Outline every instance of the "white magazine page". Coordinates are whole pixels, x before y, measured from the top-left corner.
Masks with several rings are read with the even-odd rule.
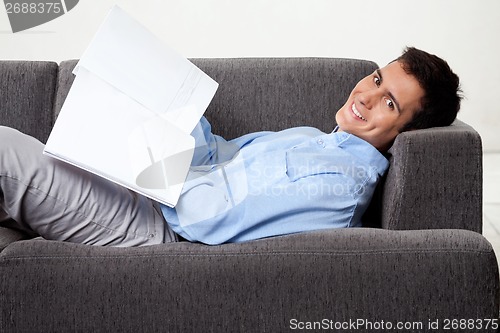
[[[169,47],[141,24],[131,17],[124,11],[115,5],[110,12],[81,58],[75,69],[76,74],[80,67],[84,67],[89,71],[155,113],[162,114],[173,122],[186,133],[191,133],[211,101],[218,87],[217,83],[188,60]]]
[[[194,138],[157,114],[149,110],[92,73],[81,67],[67,97],[46,145],[44,153],[68,162],[113,181],[169,206],[175,206],[179,196],[190,165],[195,145]]]
[[[195,143],[190,134],[200,119],[217,90],[218,84],[193,64],[167,46],[139,23],[118,7],[114,6],[75,68],[76,77],[59,115],[45,148],[45,153],[97,174],[172,207],[177,203],[192,159]]]

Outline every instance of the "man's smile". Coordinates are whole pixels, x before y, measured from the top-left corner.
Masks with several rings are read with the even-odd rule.
[[[367,121],[361,114],[357,109],[355,104],[353,101],[353,105],[352,103],[351,109],[354,115],[360,119],[360,120]]]

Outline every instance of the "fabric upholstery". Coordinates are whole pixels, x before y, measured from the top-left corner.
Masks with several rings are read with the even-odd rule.
[[[288,58],[251,59],[242,59],[191,59],[193,63],[219,83],[219,88],[206,113],[213,127],[213,132],[229,139],[251,132],[267,130],[275,131],[297,126],[311,126],[330,133],[335,127],[335,114],[345,101],[352,89],[359,80],[379,67],[374,62],[350,59]],[[61,62],[56,105],[56,115],[60,110],[74,78],[71,72],[76,64],[75,60]]]
[[[4,61],[0,61],[0,124],[6,126],[15,128],[38,139],[43,142],[47,141],[53,122],[52,112],[58,69],[58,64],[51,62]]]
[[[75,78],[75,76],[72,72],[78,61],[76,60],[67,60],[60,63],[59,68],[57,83],[57,89],[55,94],[54,111],[54,119],[56,119],[64,103],[64,101],[68,93]]]
[[[0,226],[0,251],[1,251],[11,243],[12,243],[19,240],[25,239],[26,237],[24,233],[15,229],[11,228],[7,228],[2,226],[1,228]]]
[[[64,332],[65,328],[74,327],[83,332],[282,332],[288,332],[291,319],[310,321],[326,318],[338,321],[346,321],[366,318],[388,321],[410,321],[451,318],[494,318],[499,300],[488,296],[498,293],[498,272],[491,246],[481,235],[465,230],[393,231],[373,229],[350,229],[290,236],[245,243],[209,247],[199,244],[181,243],[143,248],[122,249],[101,247],[95,248],[74,244],[46,241],[20,241],[6,248],[1,255],[0,270],[10,269],[2,284],[3,306],[9,311],[2,311],[0,331],[35,331],[42,326],[46,332]],[[21,305],[20,299],[30,299]]]
[[[271,58],[269,59],[193,59],[194,63],[220,83],[219,89],[207,111],[207,116],[214,127],[214,132],[228,138],[232,138],[251,132],[266,130],[275,131],[297,126],[311,126],[330,133],[336,125],[334,114],[344,103],[352,89],[359,80],[379,67],[372,62],[349,59],[295,58],[280,59]]]
[[[465,229],[482,232],[482,148],[480,135],[468,125],[458,120],[450,127],[406,132],[398,136],[395,143],[389,152],[391,164],[385,183],[382,204],[382,227],[396,230],[446,228]]]
[[[35,239],[20,240],[34,235],[20,234],[5,215],[0,216],[0,332],[275,332],[290,332],[290,320],[317,321],[327,318],[338,322],[360,319],[379,321],[423,321],[451,318],[497,318],[500,296],[497,260],[489,242],[481,235],[482,183],[481,139],[473,128],[458,121],[453,126],[411,132],[400,135],[389,152],[390,168],[385,180],[381,183],[364,218],[365,225],[378,228],[341,229],[271,238],[239,244],[211,246],[185,242],[137,248],[109,248]],[[309,125],[328,131],[334,127],[334,115],[358,80],[376,69],[375,63],[358,60],[310,58],[272,59],[192,59],[195,63],[222,84],[206,113],[217,133],[230,138],[257,130],[278,130],[292,126]],[[58,65],[48,62],[0,62],[0,124],[16,127],[45,141],[74,79],[72,72],[77,60],[68,60]],[[426,327],[421,332],[440,332]],[[368,328],[351,332],[374,332]]]

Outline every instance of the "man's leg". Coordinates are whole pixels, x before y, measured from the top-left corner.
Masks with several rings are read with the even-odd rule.
[[[68,164],[42,154],[44,145],[33,138],[7,127],[0,127],[0,208],[21,226],[27,228],[48,239],[98,245],[125,246],[137,246],[155,244],[176,240],[176,236],[166,225],[158,205],[151,200],[125,188]]]

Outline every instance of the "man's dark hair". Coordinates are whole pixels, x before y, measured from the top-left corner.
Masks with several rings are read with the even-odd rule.
[[[424,91],[424,96],[420,102],[421,108],[416,112],[411,120],[400,130],[401,132],[409,130],[450,125],[455,119],[460,108],[461,96],[461,90],[458,76],[452,71],[446,61],[436,56],[412,47],[408,47],[400,57],[395,60],[401,63],[406,73],[415,77]]]

